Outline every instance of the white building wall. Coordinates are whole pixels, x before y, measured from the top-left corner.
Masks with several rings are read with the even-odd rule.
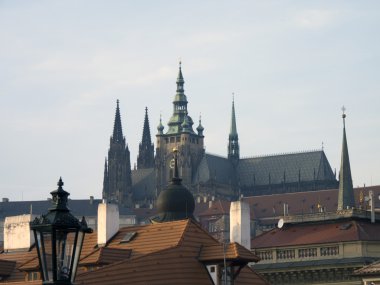
[[[30,223],[33,217],[29,214],[25,215],[5,217],[4,228],[4,250],[9,251],[19,249],[26,249],[31,247],[34,243],[34,237],[32,232],[30,229]]]
[[[236,242],[247,248],[249,251],[251,248],[250,221],[250,208],[248,203],[243,201],[237,201],[231,202],[230,211],[230,242]]]

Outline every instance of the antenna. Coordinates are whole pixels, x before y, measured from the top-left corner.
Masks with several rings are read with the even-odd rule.
[[[278,222],[277,227],[280,229],[284,226],[285,222],[284,223],[284,219],[281,218]]]

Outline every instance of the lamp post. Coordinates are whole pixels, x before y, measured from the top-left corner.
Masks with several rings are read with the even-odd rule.
[[[74,282],[83,243],[85,233],[91,233],[92,229],[88,228],[84,216],[81,221],[71,214],[67,204],[69,193],[62,189],[63,183],[60,177],[58,184],[58,189],[51,192],[52,198],[52,207],[48,209],[48,213],[36,218],[31,223],[31,228],[33,231],[37,249],[41,274],[44,285],[52,284],[70,285]]]

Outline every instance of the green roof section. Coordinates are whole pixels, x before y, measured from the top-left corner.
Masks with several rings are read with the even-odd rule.
[[[179,64],[179,70],[176,83],[177,85],[176,94],[173,103],[173,114],[170,119],[168,123],[168,127],[167,135],[175,134],[179,134],[183,132],[183,123],[185,123],[185,127],[184,132],[188,133],[195,134],[195,133],[192,127],[193,125],[193,121],[190,116],[188,116],[187,104],[188,104],[187,98],[184,92],[184,80],[182,72],[181,61]]]

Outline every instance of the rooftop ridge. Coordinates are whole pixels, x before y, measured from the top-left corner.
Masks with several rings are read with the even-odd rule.
[[[222,155],[214,153],[206,152],[205,155],[211,155],[219,158],[228,159],[228,158]]]
[[[340,189],[336,188],[334,189],[324,189],[315,191],[311,191],[293,192],[287,193],[285,194],[289,196],[291,195],[308,194],[316,193],[316,192],[320,193],[321,192],[337,191]],[[246,196],[242,198],[243,200],[252,198],[251,199],[259,197],[279,196],[284,196],[284,193],[277,193],[273,194],[270,194],[254,196]]]
[[[242,160],[243,159],[256,158],[269,157],[276,156],[291,155],[305,153],[320,152],[324,151],[320,149],[312,149],[310,150],[296,151],[290,152],[276,153],[260,155],[248,156],[243,157],[239,158]]]

